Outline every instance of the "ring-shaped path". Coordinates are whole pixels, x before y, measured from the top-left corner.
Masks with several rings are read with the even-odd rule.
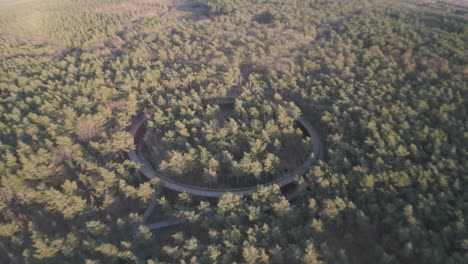
[[[143,146],[137,137],[144,124],[149,120],[144,116],[140,116],[133,121],[129,132],[137,145],[137,150],[130,150],[128,153],[129,158],[134,162],[142,164],[142,166],[139,170],[143,175],[149,179],[158,178],[164,187],[165,187],[178,192],[185,192],[195,196],[206,197],[219,197],[226,193],[231,193],[242,196],[247,196],[251,195],[258,190],[258,186],[239,188],[206,188],[189,185],[177,182],[162,175],[157,173],[147,159],[143,156]],[[312,157],[322,160],[324,159],[325,153],[323,144],[316,129],[304,116],[300,116],[296,120],[306,131],[312,140],[313,146],[313,151],[306,161],[297,168],[278,179],[264,184],[258,185],[261,186],[267,186],[276,184],[282,187],[291,183],[298,177],[302,175],[313,165],[313,161]],[[229,103],[235,99],[229,98],[215,98],[205,102],[205,104],[212,103],[222,104],[225,103]]]

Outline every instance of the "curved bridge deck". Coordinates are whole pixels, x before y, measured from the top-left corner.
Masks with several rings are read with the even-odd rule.
[[[138,170],[146,177],[150,179],[155,178],[159,178],[160,182],[167,188],[180,192],[185,192],[195,196],[208,197],[219,197],[226,193],[231,193],[242,196],[247,196],[253,194],[259,187],[255,186],[243,188],[231,188],[227,189],[207,188],[198,187],[176,182],[161,175],[156,172],[148,161],[144,156],[142,152],[142,144],[138,142],[138,138],[136,138],[140,130],[147,121],[146,116],[141,116],[134,120],[129,131],[137,145],[137,150],[130,150],[128,153],[129,158],[134,162],[142,164],[142,167]],[[261,186],[266,186],[276,184],[282,187],[291,183],[298,177],[304,174],[310,168],[313,163],[312,157],[313,158],[324,160],[324,148],[323,144],[320,140],[318,132],[302,115],[296,119],[305,129],[312,139],[313,145],[313,150],[310,157],[303,164],[279,179],[264,184]],[[208,99],[209,103],[230,103],[235,100],[228,98],[222,98],[220,99]]]

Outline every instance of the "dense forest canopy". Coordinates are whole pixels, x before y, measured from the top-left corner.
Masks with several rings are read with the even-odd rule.
[[[263,90],[252,90],[246,88],[239,96],[227,101],[217,100],[226,98],[212,98],[203,100],[193,92],[186,94],[177,90],[177,95],[160,95],[147,112],[154,113],[145,135],[144,144],[148,159],[153,163],[153,167],[159,168],[160,174],[178,181],[200,186],[227,187],[246,187],[273,181],[298,167],[311,155],[311,140],[296,126],[295,121],[300,115],[300,109],[292,103],[286,103],[278,93],[275,98],[268,99]]]
[[[0,263],[426,263],[468,263],[468,180],[467,145],[468,7],[464,1],[382,0],[64,0],[0,0]],[[149,180],[137,172],[142,165],[128,160],[127,151],[138,148],[127,130],[135,117],[143,114],[149,117],[148,130],[159,138],[167,137],[162,144],[167,151],[154,166],[161,171],[173,171],[172,158],[194,149],[199,163],[183,172],[188,174],[193,170],[210,184],[213,178],[225,180],[233,175],[222,169],[223,150],[231,144],[236,147],[232,161],[241,161],[247,155],[250,159],[245,174],[266,176],[284,168],[280,152],[275,152],[274,140],[286,136],[305,143],[304,149],[286,157],[297,163],[307,157],[298,155],[314,144],[294,127],[294,115],[284,109],[293,108],[319,129],[327,151],[325,160],[314,160],[313,166],[291,186],[281,189],[277,186],[260,187],[250,198],[227,193],[218,199],[209,200],[166,190],[157,179]],[[202,99],[228,96],[234,91],[242,103],[229,110],[213,105],[203,107]],[[210,118],[220,111],[233,115],[219,127],[210,127]],[[236,141],[220,137],[221,130],[231,125],[239,127]],[[268,137],[261,137],[263,128],[268,128],[264,113],[271,113],[273,122]],[[250,143],[238,143],[244,137]],[[270,156],[271,168],[265,164]]]

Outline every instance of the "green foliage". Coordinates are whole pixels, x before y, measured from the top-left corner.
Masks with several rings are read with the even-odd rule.
[[[144,145],[147,156],[159,170],[161,174],[177,181],[195,185],[207,185],[233,187],[250,186],[271,181],[302,164],[307,156],[311,151],[311,143],[309,138],[304,139],[302,132],[294,127],[295,118],[301,113],[298,107],[293,104],[284,104],[280,96],[277,100],[265,100],[263,95],[257,86],[257,92],[253,93],[246,88],[236,100],[227,104],[214,102],[209,103],[217,99],[193,100],[189,103],[191,96],[182,92],[183,88],[177,89],[177,96],[166,93],[162,95],[168,99],[158,100],[146,112],[156,112],[154,120],[146,132]],[[171,101],[171,105],[166,104]]]
[[[351,0],[341,1],[153,1],[149,0],[49,1],[24,0],[19,6],[0,4],[0,237],[0,263],[197,263],[466,263],[468,258],[466,141],[467,9],[461,2]],[[299,160],[301,151],[287,145],[285,136],[303,140],[291,124],[299,113],[290,102],[318,127],[327,147],[327,160],[316,163],[305,176],[297,180],[293,199],[288,201],[277,186],[261,188],[250,198],[226,194],[217,201],[202,201],[184,194],[177,196],[158,189],[156,182],[144,180],[135,173],[139,165],[126,160],[125,151],[136,147],[126,132],[133,116],[144,114],[151,117],[148,131],[164,139],[165,154],[161,160],[154,160],[160,169],[188,175],[193,171],[211,185],[228,176],[255,179],[285,171],[285,159]],[[160,221],[164,216],[185,217],[190,223],[165,230],[150,231],[141,217],[149,201],[162,194],[153,221]],[[231,111],[235,121],[212,122],[223,109],[212,105],[202,108],[201,99],[242,95]],[[285,148],[295,154],[280,155]]]

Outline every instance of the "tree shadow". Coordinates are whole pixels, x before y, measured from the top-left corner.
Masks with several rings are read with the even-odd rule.
[[[179,0],[180,1],[175,1],[175,5],[172,8],[178,11],[186,13],[187,14],[182,17],[185,19],[196,21],[207,20],[211,20],[210,13],[210,9],[208,5],[204,3],[199,2],[195,0],[187,0],[183,1]]]

